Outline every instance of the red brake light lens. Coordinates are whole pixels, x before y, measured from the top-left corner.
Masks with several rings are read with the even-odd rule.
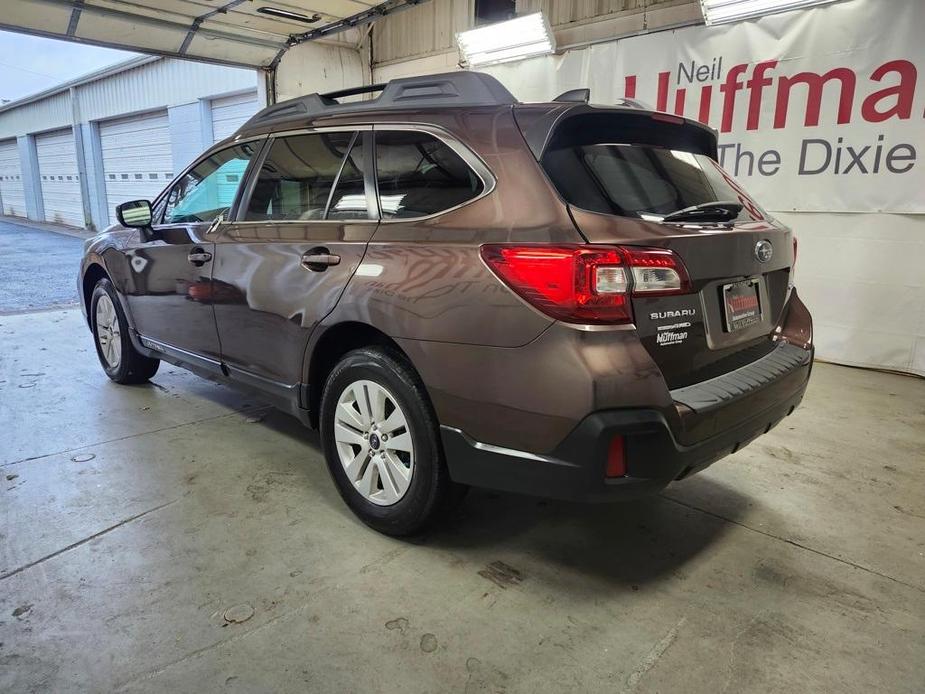
[[[657,112],[650,115],[652,120],[671,123],[681,125],[685,123],[684,117],[675,116],[665,113]]]
[[[625,447],[625,443],[622,435],[616,435],[611,440],[608,450],[608,455],[606,469],[606,477],[611,478],[626,476]]]
[[[681,294],[690,291],[690,283],[685,269],[679,258],[671,250],[609,246],[575,245],[492,245],[481,246],[482,258],[493,272],[525,300],[551,317],[568,322],[591,324],[616,324],[632,322],[630,294],[647,295]]]
[[[791,272],[795,267],[797,259],[798,245],[798,240],[796,236],[793,236],[793,258],[791,266]]]
[[[612,323],[629,322],[631,315],[626,289],[627,281],[623,259],[617,248],[594,249],[582,246],[549,246],[483,245],[480,250],[483,260],[501,279],[524,299],[548,315],[564,321],[586,323]]]

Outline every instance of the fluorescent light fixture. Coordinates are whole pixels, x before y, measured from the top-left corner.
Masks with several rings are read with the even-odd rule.
[[[555,52],[555,40],[552,32],[542,13],[536,13],[458,33],[457,42],[469,67],[506,62],[541,55],[549,54]]]
[[[318,22],[321,18],[321,14],[315,13],[310,16],[284,9],[266,6],[257,8],[256,12],[280,18],[303,22],[309,24]]]
[[[707,25],[717,24],[759,17],[759,16],[830,3],[836,0],[701,0],[701,4],[704,18]]]

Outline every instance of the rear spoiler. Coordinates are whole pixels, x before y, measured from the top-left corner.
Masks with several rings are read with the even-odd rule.
[[[619,120],[619,128],[614,132],[628,144],[645,142],[644,133],[650,128],[657,125],[659,129],[657,144],[707,155],[715,160],[717,156],[717,132],[708,126],[696,121],[673,115],[641,108],[639,103],[627,99],[622,105],[608,106],[594,106],[589,104],[561,102],[544,105],[514,105],[515,119],[527,143],[537,160],[541,159],[544,152],[553,142],[588,136],[589,132],[603,128],[611,130],[614,124],[611,119]],[[581,119],[580,128],[574,119]]]

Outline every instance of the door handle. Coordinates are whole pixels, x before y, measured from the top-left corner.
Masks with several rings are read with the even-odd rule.
[[[188,254],[188,261],[197,267],[201,266],[212,259],[212,253],[206,252],[199,248],[196,248]]]
[[[301,260],[301,266],[305,269],[318,272],[323,271],[328,267],[338,265],[341,260],[339,255],[329,253],[327,249],[320,248],[309,251],[302,255]]]

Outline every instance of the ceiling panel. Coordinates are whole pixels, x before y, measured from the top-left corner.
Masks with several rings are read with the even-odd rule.
[[[254,67],[269,66],[285,47],[290,36],[321,28],[377,7],[391,10],[406,4],[407,0],[389,0],[383,3],[371,0],[11,0],[0,0],[4,8],[0,15],[0,28],[142,52],[184,57]],[[258,13],[260,7],[270,7],[312,17],[317,14],[319,19],[311,23]],[[352,43],[358,41],[359,31],[351,30],[324,39]]]

